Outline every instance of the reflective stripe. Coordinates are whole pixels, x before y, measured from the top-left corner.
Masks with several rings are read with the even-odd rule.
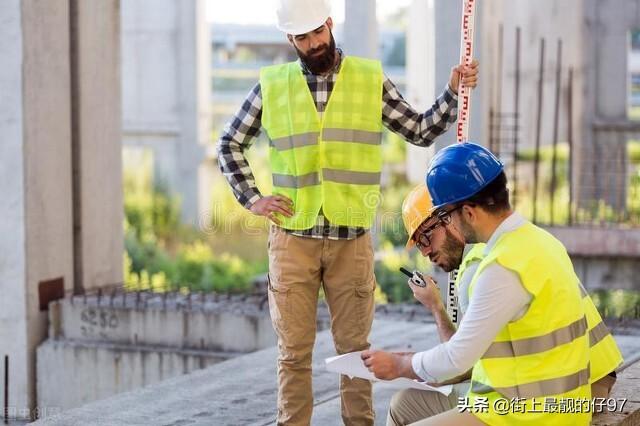
[[[273,174],[273,185],[278,187],[295,188],[299,188],[316,185],[320,185],[319,175],[315,172],[299,176],[278,174]]]
[[[588,293],[582,284],[583,283],[579,283],[579,287],[581,294],[581,295],[583,298],[589,295],[588,294]]]
[[[550,379],[518,385],[510,387],[492,387],[482,383],[472,381],[471,392],[478,394],[486,394],[494,391],[508,398],[531,398],[565,393],[589,383],[590,371],[589,365],[587,368],[570,375],[558,378]]]
[[[592,347],[594,346],[608,335],[610,334],[609,328],[602,321],[589,331],[590,346]]]
[[[271,145],[275,147],[278,151],[282,151],[307,146],[316,145],[318,141],[319,132],[309,132],[275,139],[271,140]]]
[[[492,343],[488,349],[482,357],[482,359],[493,358],[500,358],[522,356],[546,351],[558,346],[571,342],[577,338],[585,335],[588,328],[586,317],[582,318],[569,325],[551,332],[545,335],[524,339]]]
[[[350,142],[375,145],[380,145],[382,138],[382,132],[375,132],[360,130],[329,128],[324,128],[322,134],[323,140],[328,141]]]
[[[380,183],[381,172],[363,172],[342,170],[330,169],[323,169],[323,180],[339,183],[369,185],[376,185]]]

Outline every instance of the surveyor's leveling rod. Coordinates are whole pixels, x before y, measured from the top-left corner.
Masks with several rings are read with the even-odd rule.
[[[473,59],[474,17],[476,0],[463,0],[461,31],[460,63],[466,65],[470,65]],[[470,108],[471,88],[464,85],[460,76],[458,91],[458,105],[457,142],[463,143],[468,141],[468,127],[470,112]],[[447,312],[453,323],[457,324],[459,321],[457,289],[455,287],[455,280],[459,271],[455,270],[449,274],[447,293]]]

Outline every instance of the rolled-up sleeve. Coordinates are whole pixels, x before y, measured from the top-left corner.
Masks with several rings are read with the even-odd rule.
[[[521,316],[531,300],[531,296],[525,289],[516,273],[501,266],[494,262],[484,270],[478,278],[467,310],[459,328],[449,341],[441,344],[429,350],[414,354],[412,361],[412,366],[416,374],[427,382],[441,382],[455,377],[468,371],[487,350],[501,329],[509,322]]]

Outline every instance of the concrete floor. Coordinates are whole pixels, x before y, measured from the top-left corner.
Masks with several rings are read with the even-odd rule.
[[[71,426],[76,425],[158,425],[172,426],[193,425],[274,425],[276,400],[276,348],[269,348],[233,359],[190,374],[90,404],[35,423],[39,425]],[[325,331],[318,334],[314,355],[313,378],[315,404],[312,426],[341,424],[339,404],[338,376],[324,369],[324,359],[335,354],[329,332]],[[438,343],[435,325],[401,321],[375,320],[371,336],[371,342],[375,348],[398,350],[424,350]],[[395,390],[382,383],[375,383],[374,388],[374,402],[376,410],[376,425],[384,425],[389,401]],[[625,356],[640,352],[640,339],[636,336],[615,336]]]

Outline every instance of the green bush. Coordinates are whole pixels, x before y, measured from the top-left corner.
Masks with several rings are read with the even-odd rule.
[[[629,290],[609,290],[601,289],[589,293],[595,305],[602,317],[613,318],[640,318],[640,292]]]
[[[205,235],[194,228],[180,224],[180,201],[175,197],[171,197],[165,186],[152,184],[151,163],[148,153],[124,153],[123,158],[125,166],[130,162],[131,167],[126,167],[123,180],[124,186],[125,221],[124,226],[125,241],[124,266],[124,284],[127,289],[160,291],[179,290],[233,292],[241,292],[249,290],[256,274],[266,271],[267,267],[264,260],[250,263],[242,260],[238,257],[224,252],[214,252]]]
[[[413,294],[407,283],[407,277],[398,270],[401,266],[411,270],[418,270],[424,273],[429,273],[431,270],[431,263],[418,252],[410,253],[401,248],[396,248],[391,244],[387,242],[379,253],[382,257],[375,265],[376,278],[381,289],[387,296],[389,302],[397,303],[401,302],[414,301]]]

